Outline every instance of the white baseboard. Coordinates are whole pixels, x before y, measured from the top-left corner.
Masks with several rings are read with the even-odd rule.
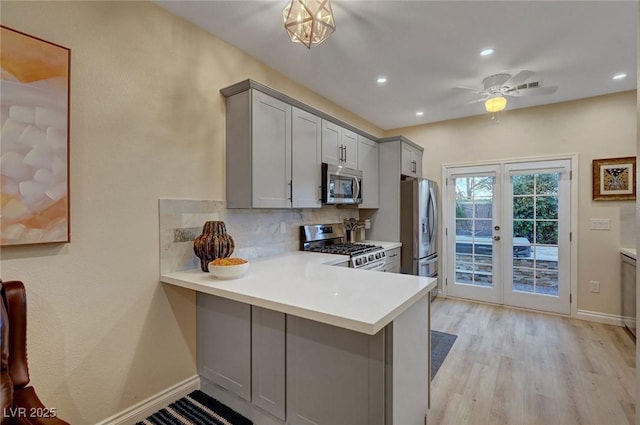
[[[578,310],[575,318],[579,319],[607,324],[617,326],[623,326],[622,317],[618,315],[609,314],[605,313],[589,311],[585,310]]]
[[[112,416],[96,424],[97,425],[130,425],[140,421],[177,400],[194,391],[200,389],[201,384],[199,375],[195,375],[187,379],[174,385]]]

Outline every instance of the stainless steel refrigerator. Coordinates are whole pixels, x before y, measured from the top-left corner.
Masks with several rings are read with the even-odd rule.
[[[438,274],[437,232],[438,228],[438,215],[437,186],[436,182],[426,179],[410,179],[401,181],[400,235],[402,244],[401,255],[401,273],[437,278]]]

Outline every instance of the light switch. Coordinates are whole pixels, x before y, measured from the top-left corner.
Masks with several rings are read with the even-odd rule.
[[[590,226],[591,230],[610,230],[610,220],[608,219],[591,219],[590,222]]]

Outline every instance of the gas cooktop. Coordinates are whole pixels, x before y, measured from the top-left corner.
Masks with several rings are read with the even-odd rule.
[[[332,224],[308,225],[301,227],[301,243],[303,251],[347,255],[351,256],[350,266],[354,268],[364,268],[372,270],[384,270],[386,262],[384,249],[380,246],[370,244],[345,242],[344,231],[344,227],[342,223],[336,223]]]
[[[351,255],[356,255],[372,251],[380,250],[380,247],[375,245],[370,244],[354,243],[335,243],[327,245],[319,246],[315,246],[311,245],[307,250],[313,252],[330,253],[334,254]]]

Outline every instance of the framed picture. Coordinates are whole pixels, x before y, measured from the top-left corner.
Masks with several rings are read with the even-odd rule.
[[[0,245],[6,246],[70,241],[69,160],[69,127],[70,49],[58,45],[0,25],[0,91],[1,133],[0,158],[1,162],[0,185],[1,212],[0,217]]]
[[[593,200],[636,200],[636,157],[624,157],[622,158],[600,159],[593,160]]]

